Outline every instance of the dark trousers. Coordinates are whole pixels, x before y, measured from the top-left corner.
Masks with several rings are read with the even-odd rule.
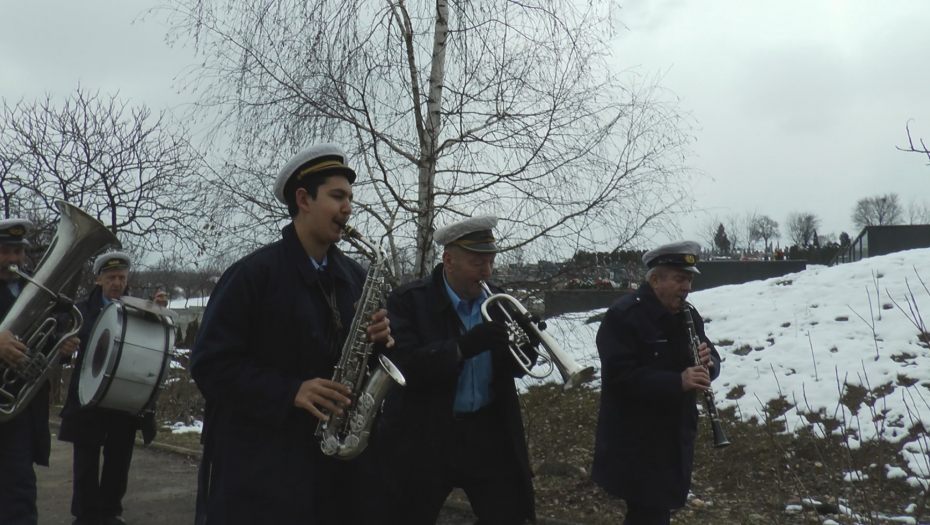
[[[34,437],[32,414],[27,410],[6,423],[0,423],[0,525],[33,525],[38,522],[36,477],[33,465],[34,453],[33,449]]]
[[[624,521],[624,525],[668,525],[670,522],[670,510],[665,508],[651,507],[627,502],[627,513]]]
[[[477,525],[524,525],[525,519],[523,480],[518,463],[513,453],[510,437],[504,433],[502,422],[493,408],[485,408],[476,413],[456,416],[441,479],[414,480],[410,486],[405,487],[404,494],[392,512],[391,525],[432,525],[436,523],[444,503],[454,488],[462,488],[467,495],[473,511],[478,518]]]
[[[123,509],[121,502],[127,490],[128,476],[133,450],[136,431],[134,427],[116,427],[108,430],[103,445],[78,442],[74,443],[73,473],[74,477],[71,513],[79,520],[89,520],[108,519],[122,514]],[[103,465],[100,469],[101,447],[103,454]]]

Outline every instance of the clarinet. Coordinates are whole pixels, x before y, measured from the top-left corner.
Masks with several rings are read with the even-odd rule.
[[[723,448],[730,444],[724,433],[715,404],[715,398],[712,388],[703,391],[706,410],[710,417],[712,427],[714,446],[716,448]],[[691,313],[691,305],[688,303],[684,303],[683,308],[690,343],[690,347],[692,354],[695,366],[701,366],[710,373],[707,367],[700,359],[699,350],[701,343],[696,331]]]

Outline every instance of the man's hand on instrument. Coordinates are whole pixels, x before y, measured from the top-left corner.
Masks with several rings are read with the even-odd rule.
[[[510,343],[509,330],[502,322],[491,321],[478,324],[458,338],[458,343],[459,351],[463,359],[469,359],[487,350],[496,351],[502,351],[507,349]]]
[[[161,289],[157,290],[153,300],[154,303],[166,309],[168,305],[168,297],[166,292]]]
[[[707,370],[702,366],[695,366],[686,369],[681,375],[682,379],[682,387],[683,391],[687,391],[695,389],[705,391],[709,390],[711,384],[710,377]]]
[[[702,363],[709,368],[713,368],[714,364],[711,358],[711,351],[708,347],[707,343],[703,343],[698,348],[699,352],[699,356]]]
[[[78,349],[80,342],[79,337],[73,336],[63,342],[59,348],[59,353],[64,357],[70,356]]]
[[[326,408],[330,413],[341,414],[343,409],[339,407],[351,405],[351,401],[347,396],[352,392],[349,388],[337,382],[320,378],[303,381],[294,401],[294,405],[309,411],[320,420],[326,421],[330,419],[320,411],[318,407]]]
[[[9,331],[0,332],[0,359],[9,365],[10,367],[15,368],[25,358],[25,354],[27,347],[21,342]]]
[[[384,342],[388,348],[394,347],[394,341],[391,335],[390,326],[390,321],[387,317],[387,310],[381,309],[371,316],[371,322],[366,330],[369,340],[373,342]]]

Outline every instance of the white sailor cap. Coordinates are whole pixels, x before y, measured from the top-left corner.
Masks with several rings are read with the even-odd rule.
[[[681,241],[664,245],[658,247],[645,253],[642,259],[644,264],[650,269],[660,266],[669,266],[699,274],[701,272],[694,266],[699,258],[701,247],[697,242],[691,241]]]
[[[435,231],[434,240],[437,244],[445,247],[450,245],[459,246],[470,251],[485,253],[494,253],[500,251],[495,242],[493,230],[498,221],[497,217],[488,215],[469,218],[446,226]]]
[[[130,269],[131,265],[130,257],[126,254],[121,252],[108,252],[97,257],[94,263],[93,268],[94,275],[98,275],[103,271],[114,268],[123,268]]]
[[[291,158],[279,171],[274,186],[274,195],[282,204],[288,204],[285,194],[294,198],[288,183],[295,184],[308,176],[327,176],[339,174],[345,176],[351,185],[355,182],[356,176],[355,171],[345,165],[345,155],[341,147],[337,144],[319,144],[304,149]]]
[[[14,218],[0,220],[0,244],[27,245],[30,243],[24,236],[34,227],[32,222],[26,219]]]

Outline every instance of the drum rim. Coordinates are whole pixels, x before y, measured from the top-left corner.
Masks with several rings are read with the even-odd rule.
[[[170,317],[162,317],[163,321],[162,326],[166,334],[166,347],[163,357],[162,367],[156,382],[157,387],[153,389],[149,399],[138,414],[141,414],[148,410],[152,410],[157,399],[165,387],[166,376],[169,370],[172,355],[172,348],[174,345],[174,340],[175,336],[173,319]]]
[[[125,339],[126,329],[126,321],[120,323],[120,329],[119,336],[114,338],[114,341],[119,341],[116,357],[108,357],[106,366],[103,371],[104,379],[108,379],[102,389],[98,389],[87,403],[82,405],[82,408],[91,408],[95,407],[104,399],[112,384],[112,378],[113,372],[118,366],[122,355],[123,347],[122,343]],[[105,317],[104,312],[111,307],[116,309],[118,316],[124,318],[126,314],[124,304],[118,300],[111,300],[110,304],[107,304],[99,314],[91,331],[91,341],[87,341],[89,347],[98,326]],[[85,361],[81,371],[80,382],[83,378],[83,370],[86,365],[88,355],[84,356]]]

